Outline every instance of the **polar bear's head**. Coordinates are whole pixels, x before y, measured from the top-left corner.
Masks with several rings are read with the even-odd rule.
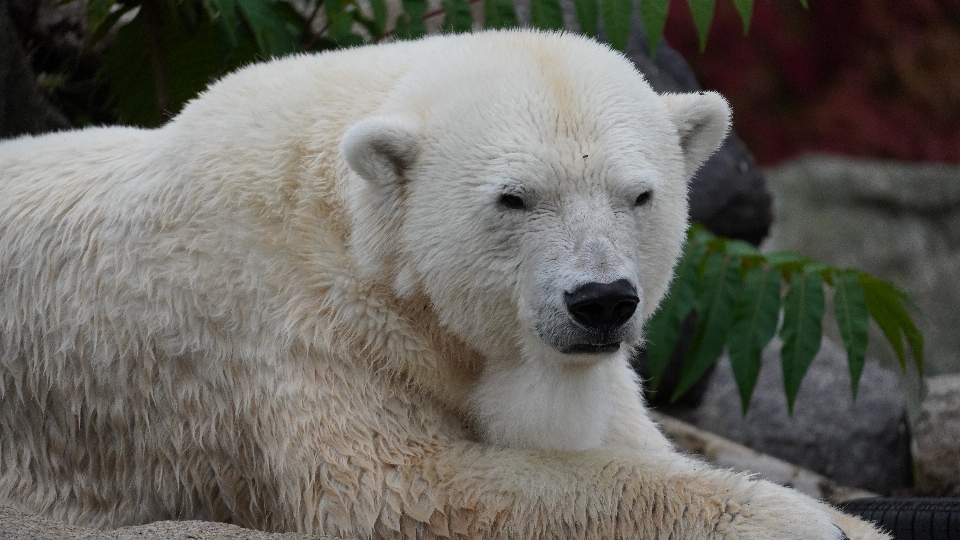
[[[379,112],[348,128],[341,147],[347,163],[357,176],[348,189],[348,212],[354,222],[350,240],[359,271],[368,278],[390,282],[399,295],[426,294],[443,325],[489,360],[472,400],[475,415],[489,439],[503,444],[574,449],[601,443],[606,411],[602,405],[603,364],[624,356],[642,340],[642,326],[666,293],[687,227],[687,180],[719,145],[728,130],[729,110],[724,98],[712,92],[657,96],[624,57],[587,40],[570,36],[510,33],[486,34],[453,40],[399,83]],[[536,397],[540,391],[566,404],[580,396],[587,402],[573,405],[580,420],[562,419],[552,431],[570,433],[529,435],[531,428],[500,409],[517,407],[516,399]],[[543,407],[556,410],[561,405],[539,395]],[[529,418],[543,433],[543,418]]]

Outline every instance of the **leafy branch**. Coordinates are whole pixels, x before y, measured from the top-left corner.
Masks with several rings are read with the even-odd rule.
[[[834,268],[792,252],[761,253],[751,245],[741,241],[717,237],[695,224],[690,230],[670,293],[647,326],[647,357],[651,371],[651,388],[657,390],[678,339],[682,322],[694,311],[697,318],[697,327],[683,363],[680,380],[671,398],[677,400],[700,379],[726,346],[745,413],[758,378],[762,351],[778,332],[783,341],[781,356],[788,407],[791,412],[801,382],[820,347],[825,306],[825,288],[832,288],[835,317],[848,358],[853,394],[855,399],[865,360],[870,319],[878,325],[896,353],[902,369],[906,369],[906,343],[921,374],[923,366],[923,337],[906,308],[914,303],[901,288],[858,270]]]
[[[161,0],[86,0],[91,45],[110,35],[115,40],[103,63],[102,79],[107,82],[121,122],[152,127],[170,117],[214,79],[258,58],[281,56],[299,51],[314,51],[378,42],[388,39],[414,39],[427,34],[426,20],[443,17],[441,31],[454,33],[472,30],[471,4],[482,2],[484,15],[481,23],[484,28],[514,27],[519,25],[513,0],[444,0],[439,9],[428,10],[427,0],[401,0],[402,12],[390,22],[385,0]],[[665,27],[671,0],[574,0],[576,17],[583,33],[596,38],[601,30],[613,47],[625,51],[628,41],[631,16],[636,5],[645,26],[650,49],[655,54]],[[559,30],[565,27],[559,0],[530,0],[530,24],[535,28]],[[687,0],[703,48],[712,21],[716,0]],[[749,27],[754,0],[732,0],[741,16],[745,33]]]

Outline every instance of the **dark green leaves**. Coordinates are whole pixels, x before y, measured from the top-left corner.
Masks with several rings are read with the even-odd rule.
[[[669,10],[669,0],[639,0],[639,7],[641,16],[647,36],[651,56],[655,56],[658,46],[664,30]]]
[[[445,16],[443,26],[443,30],[450,33],[460,33],[472,30],[472,20],[470,6],[465,0],[443,0],[442,6]]]
[[[735,380],[741,395],[742,411],[745,415],[758,378],[763,349],[776,333],[780,308],[780,273],[766,266],[759,265],[749,268],[745,273],[742,289],[736,301],[728,343],[729,355]]]
[[[559,30],[563,29],[563,21],[561,8],[558,0],[531,0],[530,5],[530,11],[531,25],[537,28],[552,30]]]
[[[383,35],[386,30],[386,26],[388,14],[388,10],[385,0],[371,0],[371,8],[373,12],[373,22],[376,30],[373,34],[375,39]]]
[[[116,0],[90,0],[88,4],[87,15],[88,25],[91,32],[96,32],[99,28],[107,19]]]
[[[574,5],[581,31],[585,34],[592,37],[596,37],[597,33],[598,9],[597,0],[574,0]]]
[[[706,372],[723,350],[731,323],[733,307],[740,289],[740,259],[729,252],[715,251],[707,256],[701,272],[700,294],[697,302],[698,320],[697,329],[683,367],[680,380],[672,398],[676,399],[683,395]]]
[[[923,374],[923,351],[924,339],[904,307],[903,302],[913,303],[905,293],[891,284],[859,272],[858,279],[863,291],[869,313],[877,323],[895,351],[902,369],[906,367],[905,351],[903,341],[905,336],[914,357],[919,373]]]
[[[865,297],[856,271],[845,270],[835,275],[834,280],[834,310],[837,323],[847,354],[850,372],[853,396],[856,398],[860,378],[864,364],[868,341],[869,315]]]
[[[413,39],[425,35],[426,30],[422,16],[426,13],[428,5],[426,0],[402,0],[403,11],[397,20],[395,33],[396,37],[403,39]]]
[[[647,359],[651,370],[650,386],[655,392],[658,387],[680,335],[683,322],[696,306],[697,298],[697,287],[700,282],[699,277],[698,266],[706,251],[706,243],[696,238],[692,231],[685,246],[683,256],[677,266],[674,281],[668,294],[659,309],[647,323],[645,330]]]
[[[801,382],[820,347],[822,334],[822,320],[824,312],[824,279],[817,273],[803,273],[793,277],[790,287],[784,299],[784,318],[780,333],[783,344],[781,351],[781,356],[788,409],[791,414],[794,402]]]
[[[783,314],[779,334],[783,341],[781,352],[786,398],[791,412],[801,383],[820,347],[825,306],[825,288],[831,285],[837,323],[848,356],[854,397],[865,360],[869,320],[871,316],[890,341],[903,365],[907,343],[917,362],[918,368],[922,366],[923,339],[905,306],[912,303],[905,293],[893,285],[858,271],[833,268],[798,254],[786,252],[763,254],[745,242],[717,238],[696,225],[691,228],[670,292],[661,307],[646,325],[647,357],[651,371],[651,388],[655,390],[675,349],[682,325],[693,311],[697,324],[692,341],[684,359],[680,381],[672,399],[676,399],[692,387],[726,346],[745,413],[758,378],[763,350],[777,333],[779,317]]]
[[[733,0],[733,1],[742,21],[744,30],[744,36],[748,33],[751,21],[754,1],[752,0]]]
[[[262,0],[236,0],[239,9],[253,34],[260,51],[269,56],[280,56],[294,52],[297,46],[294,37],[286,27],[286,23],[281,14],[278,2],[266,2]]]
[[[633,5],[633,0],[599,0],[600,4],[600,10],[608,40],[613,47],[622,51],[626,50],[627,41],[629,36],[630,23]]]
[[[715,9],[715,0],[687,0],[698,35],[700,48],[702,52],[705,48],[706,42]]]
[[[518,26],[515,10],[512,0],[484,0],[484,26],[487,28],[506,28]]]

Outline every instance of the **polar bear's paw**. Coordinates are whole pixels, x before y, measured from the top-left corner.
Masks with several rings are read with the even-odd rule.
[[[719,537],[725,539],[760,540],[890,540],[889,536],[878,531],[865,522],[832,511],[830,507],[793,490],[765,482],[752,482],[746,501],[739,502],[731,500],[726,502],[716,528]],[[840,526],[857,524],[846,532]]]

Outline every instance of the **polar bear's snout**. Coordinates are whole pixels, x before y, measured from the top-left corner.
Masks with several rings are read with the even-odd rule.
[[[636,289],[627,279],[621,279],[608,283],[590,282],[577,287],[573,291],[564,293],[564,302],[568,312],[574,321],[588,329],[603,334],[608,334],[627,323],[635,313],[639,300]],[[608,343],[577,344],[572,346],[568,352],[583,353],[607,353],[616,351],[619,347],[619,340]]]

